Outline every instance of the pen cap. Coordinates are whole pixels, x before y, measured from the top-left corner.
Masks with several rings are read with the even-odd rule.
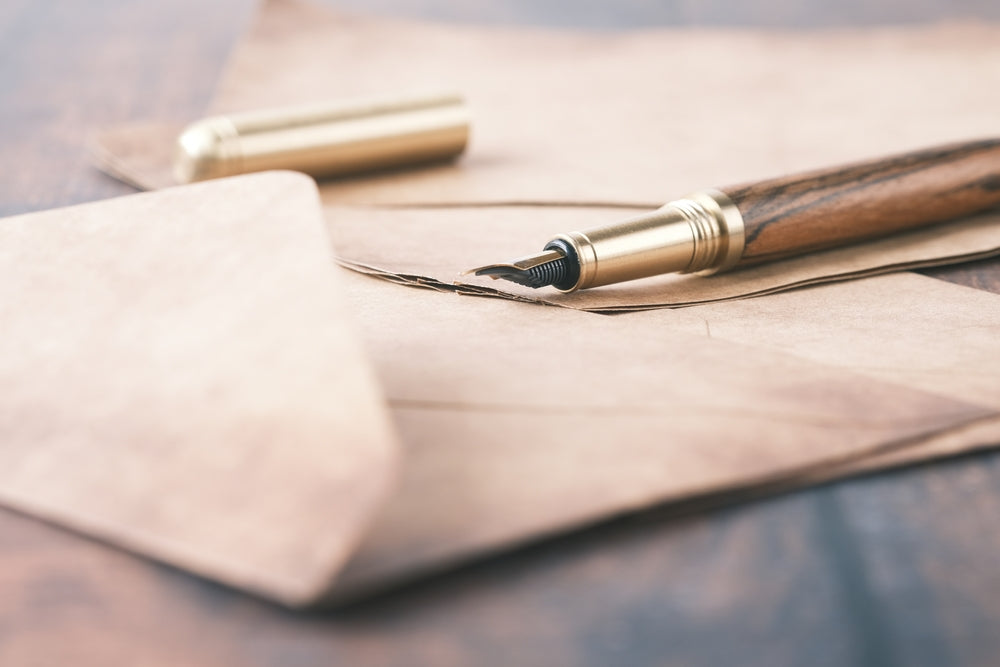
[[[175,179],[183,183],[264,170],[284,169],[301,171],[317,177],[346,175],[390,167],[447,160],[464,152],[469,136],[470,116],[463,98],[452,93],[429,96],[351,100],[326,104],[251,111],[203,119],[188,126],[178,138],[174,163]]]

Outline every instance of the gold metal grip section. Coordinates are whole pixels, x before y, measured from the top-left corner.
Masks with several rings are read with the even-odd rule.
[[[567,292],[675,272],[715,273],[732,267],[740,260],[744,244],[744,227],[742,217],[735,205],[726,194],[715,190],[705,190],[667,204],[661,208],[612,225],[556,236],[572,246],[580,265],[580,277],[575,285],[562,291]]]

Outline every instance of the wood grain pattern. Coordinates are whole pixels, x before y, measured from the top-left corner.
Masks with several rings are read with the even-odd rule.
[[[955,219],[1000,206],[1000,139],[986,139],[971,142],[932,148],[896,156],[722,189],[732,198],[743,216],[747,235],[742,262],[767,261],[887,235],[903,230]]]
[[[0,511],[0,665],[295,666],[346,665],[645,665],[890,665],[995,664],[1000,650],[1000,581],[995,557],[1000,550],[1000,454],[983,454],[820,488],[681,520],[652,514],[504,556],[339,613],[297,615],[10,511]],[[90,129],[146,118],[182,121],[200,114],[231,44],[254,4],[251,0],[147,2],[140,0],[102,0],[98,2],[3,0],[0,9],[0,148],[7,166],[0,181],[0,212],[10,214],[98,199],[130,191],[92,169],[83,140]],[[885,3],[761,0],[750,2],[658,3],[647,0],[567,6],[562,0],[519,0],[505,5],[445,0],[344,0],[333,4],[439,18],[641,26],[653,21],[782,25],[852,24],[937,18],[1000,17],[998,5],[984,0],[889,0]],[[1000,259],[927,272],[947,280],[1000,293]]]

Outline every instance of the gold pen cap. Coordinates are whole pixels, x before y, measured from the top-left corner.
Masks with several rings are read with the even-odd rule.
[[[317,177],[346,175],[392,167],[447,160],[462,154],[468,142],[470,115],[464,100],[454,93],[428,96],[349,100],[327,104],[250,111],[203,119],[188,126],[178,138],[174,163],[174,174],[177,181],[184,183],[263,170],[284,169],[301,171]]]

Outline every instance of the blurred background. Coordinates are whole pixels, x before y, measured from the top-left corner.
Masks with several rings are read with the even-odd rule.
[[[671,1],[639,0],[361,0],[327,0],[326,5],[346,9],[440,19],[597,28],[626,28],[653,25],[710,25],[808,27],[922,22],[961,18],[1000,18],[1000,4],[993,0],[845,0],[835,2],[820,0],[677,0]]]

